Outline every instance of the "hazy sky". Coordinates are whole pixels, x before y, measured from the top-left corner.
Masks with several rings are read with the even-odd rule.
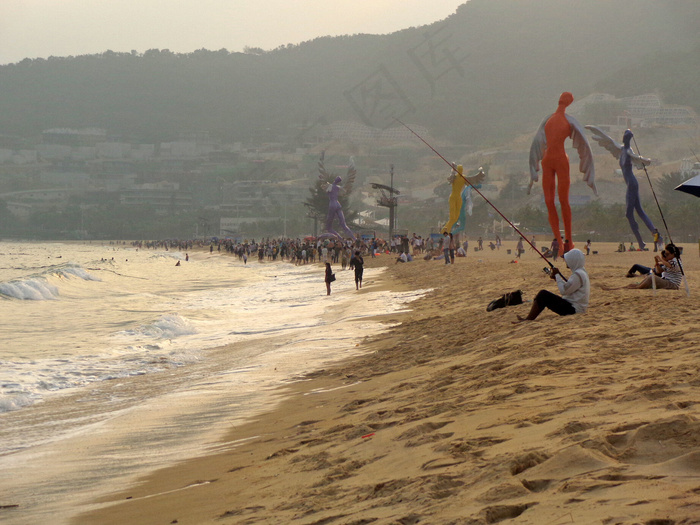
[[[149,49],[169,49],[174,52],[188,52],[198,49],[241,51],[246,46],[270,49],[290,43],[295,44],[321,36],[363,33],[384,34],[445,19],[467,0],[0,0],[0,64],[12,63],[27,58],[92,54],[106,51],[127,52],[134,50],[141,53]]]

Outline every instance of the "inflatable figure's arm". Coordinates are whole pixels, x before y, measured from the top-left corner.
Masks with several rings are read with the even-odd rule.
[[[451,184],[453,184],[457,177],[460,176],[458,169],[458,165],[455,161],[451,163],[452,169],[449,176],[447,180]]]
[[[468,182],[469,180],[470,185],[478,188],[484,180],[486,175],[485,174],[482,170],[481,167],[479,171],[476,175],[469,177]]]
[[[643,157],[635,153],[630,151],[629,156],[634,166],[638,169],[642,169],[646,166],[651,165],[651,159]]]
[[[611,153],[615,158],[619,160],[621,153],[622,145],[614,140],[598,127],[586,124],[585,129],[592,131],[593,135],[592,139],[598,143],[602,147]]]
[[[593,155],[590,146],[586,137],[584,128],[572,117],[567,114],[567,118],[571,126],[571,137],[573,141],[573,146],[577,149],[580,161],[579,166],[579,171],[584,174],[583,179],[592,190],[596,196],[598,195],[595,183],[595,173],[593,161]]]
[[[529,160],[530,174],[530,183],[528,187],[527,194],[530,194],[533,184],[538,181],[538,175],[540,167],[540,163],[543,158],[546,147],[545,125],[551,116],[550,114],[548,117],[543,120],[538,129],[533,140],[530,150]]]

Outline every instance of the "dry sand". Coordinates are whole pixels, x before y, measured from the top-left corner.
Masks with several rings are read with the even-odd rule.
[[[700,262],[697,245],[686,245],[684,260],[692,296],[682,291],[600,290],[600,284],[625,285],[632,282],[623,275],[634,262],[650,264],[653,252],[616,253],[613,243],[593,246],[601,253],[586,258],[593,289],[589,313],[561,318],[546,310],[536,321],[513,325],[516,314],[526,315],[530,303],[487,312],[485,305],[505,292],[521,288],[529,302],[540,288],[556,291],[553,282],[542,272],[543,262],[529,249],[518,264],[505,251],[472,253],[452,266],[421,260],[396,266],[386,258],[368,261],[368,265],[390,264],[384,285],[435,290],[412,305],[413,311],[391,317],[402,324],[365,343],[369,353],[287,387],[288,397],[278,409],[231,431],[216,454],[198,458],[154,473],[134,487],[117,487],[105,506],[75,521],[84,524],[374,524],[618,524],[673,525],[700,523],[700,375],[698,371],[700,314]]]

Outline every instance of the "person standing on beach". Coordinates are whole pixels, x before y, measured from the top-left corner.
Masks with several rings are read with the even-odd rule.
[[[535,320],[544,309],[548,308],[560,316],[572,315],[578,313],[584,313],[588,307],[590,295],[590,284],[589,277],[584,267],[585,255],[579,249],[573,249],[563,255],[563,257],[567,265],[573,272],[568,281],[563,278],[557,268],[553,267],[550,274],[551,279],[555,279],[559,290],[562,295],[561,297],[547,290],[540,290],[535,297],[530,311],[527,317],[518,316],[514,324],[524,321]]]
[[[654,252],[661,251],[663,245],[662,242],[662,238],[658,230],[659,229],[654,229],[653,236],[654,248]]]
[[[327,295],[331,295],[331,284],[335,279],[335,277],[332,271],[331,265],[328,261],[325,264],[325,280],[327,292]]]
[[[354,269],[355,274],[355,278],[356,290],[358,290],[362,287],[363,269],[364,261],[361,255],[358,249],[350,260],[349,265],[350,269]]]
[[[552,255],[553,262],[554,261],[556,261],[558,257],[559,249],[559,243],[556,237],[555,237],[552,242],[550,248]]]
[[[445,264],[450,264],[449,250],[450,240],[449,234],[447,231],[443,232],[442,245],[442,249],[444,256]]]

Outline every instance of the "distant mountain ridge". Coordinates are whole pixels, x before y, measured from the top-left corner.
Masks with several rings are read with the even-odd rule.
[[[383,36],[369,35],[327,37],[266,52],[230,53],[225,50],[175,54],[165,50],[151,50],[142,54],[109,52],[88,56],[28,60],[0,67],[0,134],[35,137],[44,129],[58,127],[97,127],[140,141],[164,140],[180,131],[207,130],[227,140],[279,141],[299,133],[301,128],[320,121],[353,120],[375,127],[394,125],[393,116],[427,127],[433,134],[459,143],[494,144],[535,127],[548,111],[554,111],[560,91],[569,90],[579,98],[596,91],[608,91],[622,97],[656,91],[668,102],[700,108],[696,87],[700,84],[700,38],[696,25],[700,17],[700,3],[695,0],[590,0],[574,2],[566,0],[470,0],[444,21]]]

